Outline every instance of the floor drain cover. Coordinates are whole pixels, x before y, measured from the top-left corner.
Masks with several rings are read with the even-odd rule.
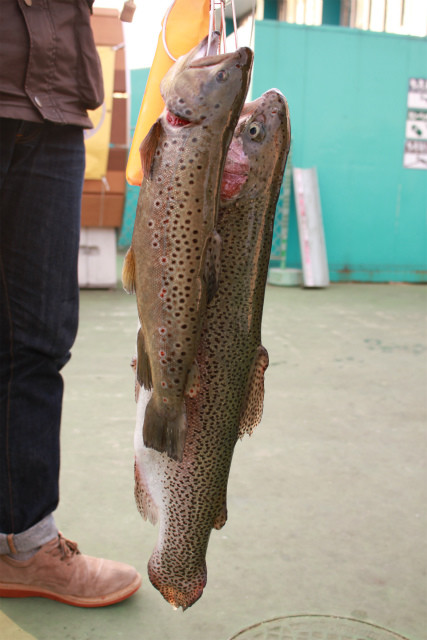
[[[405,637],[376,625],[354,619],[332,616],[310,615],[294,616],[282,617],[258,623],[241,631],[229,640],[409,640]]]

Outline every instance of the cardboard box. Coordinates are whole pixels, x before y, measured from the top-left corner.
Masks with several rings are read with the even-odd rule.
[[[119,17],[119,13],[117,9],[98,8],[94,7],[91,19],[91,24],[94,35],[96,45],[107,45],[116,46],[124,42],[124,40],[122,24]]]
[[[110,141],[112,145],[118,146],[127,150],[129,146],[128,105],[128,99],[121,97],[113,97],[112,121],[111,126],[111,136]]]
[[[84,193],[82,199],[82,211],[82,227],[96,227],[117,228],[121,226],[124,203],[124,194],[100,193]]]
[[[126,180],[125,176],[129,145],[129,106],[123,30],[118,11],[114,9],[99,9],[95,8],[91,19],[91,23],[96,45],[117,47],[115,58],[115,68],[112,119],[107,171],[106,180],[84,180],[81,215],[81,227],[89,227],[120,228],[122,221],[126,188]]]
[[[113,194],[123,194],[126,187],[126,177],[122,170],[112,170],[108,169],[107,172],[105,181],[101,180],[87,180],[85,183],[84,194],[93,193],[102,193],[106,191]]]

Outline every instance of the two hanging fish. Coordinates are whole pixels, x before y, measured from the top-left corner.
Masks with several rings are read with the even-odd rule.
[[[277,90],[268,91],[256,101],[243,105],[249,82],[253,53],[245,47],[229,55],[198,57],[207,53],[205,41],[177,62],[161,84],[166,109],[143,144],[144,179],[139,200],[133,240],[125,262],[123,280],[126,290],[136,290],[140,327],[137,344],[137,385],[139,389],[135,438],[135,498],[142,517],[160,525],[157,543],[147,567],[151,582],[174,607],[188,608],[202,595],[207,576],[205,557],[211,529],[223,527],[227,518],[226,491],[233,450],[238,438],[252,431],[261,419],[264,393],[264,372],[268,365],[268,355],[261,343],[261,321],[275,210],[290,143],[289,111],[283,95]]]

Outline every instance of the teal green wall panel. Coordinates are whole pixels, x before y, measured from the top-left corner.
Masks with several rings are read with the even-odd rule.
[[[404,169],[403,164],[408,83],[410,77],[427,77],[427,39],[359,31],[338,27],[308,27],[270,21],[256,22],[255,37],[255,57],[253,77],[253,98],[272,87],[278,87],[288,99],[291,116],[293,162],[296,167],[317,167],[329,264],[332,280],[353,279],[375,281],[401,280],[418,282],[425,279],[427,267],[427,170]],[[291,209],[288,247],[288,266],[300,266],[294,204]]]

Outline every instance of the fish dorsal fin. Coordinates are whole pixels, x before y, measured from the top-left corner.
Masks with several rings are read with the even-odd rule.
[[[161,135],[163,127],[160,119],[158,119],[152,126],[148,133],[140,145],[140,153],[142,170],[145,177],[151,177],[151,171],[154,155],[157,148],[159,139]]]
[[[136,273],[134,252],[131,245],[126,254],[122,270],[122,283],[124,288],[127,293],[131,294],[135,293],[135,273]]]
[[[148,355],[146,350],[144,336],[141,327],[138,332],[137,339],[137,379],[138,383],[146,389],[150,391],[153,387],[152,380],[151,368]]]
[[[269,362],[268,353],[261,344],[258,348],[252,365],[245,397],[241,414],[238,436],[241,438],[246,434],[250,435],[261,420],[263,410],[264,392],[264,374]]]

